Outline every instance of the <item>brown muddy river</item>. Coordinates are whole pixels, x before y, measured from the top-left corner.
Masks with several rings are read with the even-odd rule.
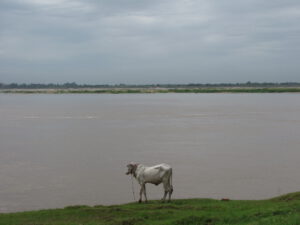
[[[92,205],[125,203],[133,200],[130,177],[125,175],[127,163],[132,161],[150,165],[164,162],[173,166],[173,174],[174,198],[220,198],[243,199],[261,199],[300,190],[300,94],[122,94],[118,95],[104,94],[100,95],[78,94],[57,95],[53,94],[0,94],[0,212],[20,211],[47,208],[54,208],[82,204]],[[162,186],[147,185],[148,199],[160,199],[163,193]],[[135,181],[135,192],[137,198],[138,186]]]

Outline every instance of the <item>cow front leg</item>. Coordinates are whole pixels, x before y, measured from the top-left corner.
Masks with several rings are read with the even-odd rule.
[[[138,202],[141,203],[142,201],[142,196],[144,187],[143,189],[143,186],[145,185],[141,185],[140,194],[140,198]]]
[[[143,187],[143,191],[145,199],[145,202],[149,201],[147,200],[146,189],[146,184],[144,184]]]

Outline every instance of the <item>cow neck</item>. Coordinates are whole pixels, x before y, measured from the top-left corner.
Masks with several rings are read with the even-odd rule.
[[[134,164],[134,168],[133,175],[136,179],[137,176],[136,171],[139,164]]]

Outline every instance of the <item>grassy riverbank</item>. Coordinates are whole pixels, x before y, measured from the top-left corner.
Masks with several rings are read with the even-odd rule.
[[[0,214],[0,225],[98,225],[102,224],[115,225],[140,225],[144,224],[177,225],[199,225],[204,224],[208,225],[217,224],[228,224],[275,225],[296,225],[300,224],[300,191],[268,200],[260,200],[256,201],[250,200],[234,200],[224,201],[209,199],[197,199],[175,200],[171,203],[161,203],[158,201],[151,201],[147,204],[132,203],[128,204],[111,206],[72,206],[62,209],[44,210],[27,212],[4,214]]]
[[[0,89],[0,93],[11,93],[32,94],[36,94],[40,93],[45,94],[66,94],[70,93],[81,94],[126,94],[160,93],[300,93],[300,87],[205,87],[201,88],[76,88],[54,89],[47,89],[49,88],[41,89]]]

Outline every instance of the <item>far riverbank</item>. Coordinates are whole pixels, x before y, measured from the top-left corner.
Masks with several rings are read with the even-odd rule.
[[[120,87],[116,88],[62,88],[54,89],[50,88],[34,89],[0,89],[0,93],[30,94],[73,94],[71,93],[78,94],[132,94],[163,93],[300,93],[300,86],[298,87],[217,87],[183,88],[121,88]]]

